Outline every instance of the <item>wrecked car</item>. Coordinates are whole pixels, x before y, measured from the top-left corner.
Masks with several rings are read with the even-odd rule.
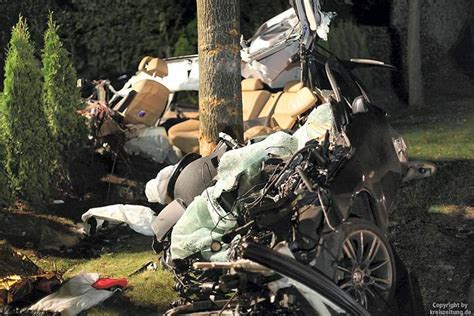
[[[308,27],[314,31],[312,37],[299,36],[299,54],[290,59],[298,60],[301,81],[287,83],[280,97],[287,100],[284,113],[274,110],[269,117],[289,124],[285,130],[271,134],[245,147],[223,134],[220,143],[211,155],[203,157],[193,154],[186,156],[167,174],[163,200],[172,201],[157,217],[152,225],[155,235],[154,249],[163,254],[162,263],[174,271],[181,298],[167,314],[171,315],[224,313],[228,315],[273,314],[297,315],[370,314],[412,314],[418,302],[408,297],[418,290],[411,287],[410,275],[396,255],[387,237],[388,221],[391,205],[402,182],[431,175],[436,167],[426,162],[409,162],[404,141],[388,123],[386,113],[371,101],[361,82],[351,71],[359,67],[392,67],[380,62],[356,59],[341,61],[316,44],[316,27]],[[323,16],[317,7],[312,16],[297,17],[301,23]],[[299,96],[293,99],[291,93]]]
[[[157,251],[165,250],[165,263],[177,272],[180,293],[185,303],[182,308],[190,311],[211,295],[225,301],[231,294],[236,296],[233,306],[237,301],[240,313],[271,311],[293,314],[311,314],[312,309],[325,314],[320,295],[333,295],[337,292],[308,295],[304,292],[291,304],[282,307],[280,300],[295,299],[294,275],[303,280],[322,274],[329,278],[345,293],[370,313],[396,313],[393,301],[397,284],[397,259],[386,236],[390,206],[402,181],[413,177],[415,171],[421,178],[432,172],[431,166],[420,162],[413,164],[409,162],[403,140],[389,125],[384,111],[372,103],[351,73],[335,58],[312,53],[307,55],[308,64],[318,63],[326,72],[326,77],[313,82],[314,77],[306,77],[305,86],[322,86],[325,81],[332,94],[328,102],[317,104],[306,116],[306,122],[293,134],[278,132],[257,143],[243,147],[225,138],[211,156],[196,159],[188,156],[169,178],[167,191],[175,199],[157,217],[153,225],[156,235]],[[307,267],[299,274],[274,273],[278,269],[263,258],[248,257],[248,250],[264,246],[282,260],[290,260],[290,265]],[[273,288],[275,282],[282,282],[277,289]]]
[[[176,124],[168,129],[169,140],[188,154],[177,164],[160,172],[148,191],[155,201],[168,204],[153,220],[154,250],[162,255],[162,263],[174,272],[180,297],[168,315],[200,314],[253,315],[257,314],[314,315],[350,314],[355,315],[412,313],[414,300],[407,298],[417,290],[411,287],[411,276],[405,269],[387,238],[389,210],[402,181],[431,175],[435,169],[430,163],[409,161],[404,140],[389,125],[386,113],[371,101],[361,82],[351,71],[359,67],[393,67],[377,61],[356,59],[343,62],[319,46],[316,39],[324,37],[331,16],[320,11],[318,1],[293,1],[293,8],[266,23],[249,43],[243,43],[243,72],[249,77],[242,81],[243,97],[247,145],[240,144],[226,135],[221,135],[221,142],[210,156],[202,157],[195,153],[199,121],[191,119]],[[245,92],[250,92],[255,101],[246,109]],[[275,88],[271,93],[266,87]]]

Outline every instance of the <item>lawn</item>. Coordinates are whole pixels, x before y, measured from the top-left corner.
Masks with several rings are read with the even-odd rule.
[[[393,125],[401,132],[409,148],[410,157],[423,159],[438,160],[469,160],[474,158],[474,99],[466,99],[465,100],[453,101],[439,105],[420,110],[404,111],[393,119]]]
[[[114,243],[109,245],[98,258],[88,259],[71,259],[59,256],[47,256],[40,259],[34,257],[30,257],[33,261],[45,270],[55,270],[63,272],[65,280],[82,272],[97,272],[106,277],[128,278],[129,286],[122,295],[116,295],[103,303],[87,311],[87,315],[157,315],[168,309],[170,303],[177,298],[176,294],[173,290],[174,281],[170,273],[159,268],[155,270],[147,270],[137,273],[135,272],[150,262],[157,262],[157,257],[151,249],[151,238],[143,236],[133,235],[121,240],[110,240]]]
[[[432,106],[422,110],[405,111],[393,118],[393,124],[404,137],[409,148],[410,159],[423,159],[435,162],[439,170],[433,177],[414,181],[405,185],[399,194],[391,215],[391,239],[406,265],[418,275],[425,305],[427,309],[435,302],[466,302],[468,289],[472,281],[474,262],[473,235],[463,235],[460,230],[464,228],[474,228],[474,123],[474,97],[458,101],[436,102],[437,106]]]

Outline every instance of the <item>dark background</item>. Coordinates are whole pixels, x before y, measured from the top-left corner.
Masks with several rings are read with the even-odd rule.
[[[81,78],[114,78],[121,74],[135,72],[139,60],[146,55],[166,57],[197,53],[196,4],[193,0],[104,0],[99,1],[81,0],[0,0],[0,70],[2,74],[11,28],[17,21],[19,13],[26,16],[39,57],[41,52],[43,32],[46,26],[48,12],[53,10],[60,29],[60,33],[67,49],[72,53],[74,64]],[[322,8],[326,11],[336,11],[338,15],[332,24],[327,47],[343,58],[358,57],[370,57],[397,65],[401,72],[389,75],[385,73],[364,76],[368,86],[377,86],[377,82],[385,82],[385,88],[392,88],[402,98],[406,89],[406,48],[407,0],[326,0]],[[474,0],[422,0],[421,30],[423,65],[426,87],[435,89],[445,81],[471,81],[473,76]],[[289,7],[288,0],[241,0],[241,31],[245,38],[249,38],[259,25]],[[3,84],[3,74],[0,78],[0,91]]]

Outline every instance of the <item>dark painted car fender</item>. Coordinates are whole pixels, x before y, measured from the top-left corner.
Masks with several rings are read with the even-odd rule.
[[[402,167],[395,151],[390,133],[389,126],[384,113],[374,106],[370,106],[368,112],[351,115],[349,124],[345,126],[345,132],[355,150],[353,155],[339,172],[332,183],[329,189],[334,210],[343,222],[351,216],[350,210],[356,196],[365,191],[370,196],[373,215],[377,225],[385,232],[388,224],[388,216],[390,207],[401,183],[402,175]]]

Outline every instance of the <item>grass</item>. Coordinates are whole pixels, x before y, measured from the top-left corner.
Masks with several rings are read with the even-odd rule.
[[[450,160],[473,159],[474,153],[474,126],[473,122],[474,116],[474,101],[470,100],[453,102],[436,107],[428,107],[428,109],[407,111],[402,115],[397,117],[392,124],[400,130],[409,148],[409,152],[410,156],[422,159],[443,160]]]
[[[157,257],[150,248],[151,238],[140,236],[133,237],[95,259],[71,259],[55,256],[45,257],[34,262],[44,269],[64,272],[64,278],[68,279],[82,272],[96,272],[105,277],[114,277],[118,278],[127,277],[130,285],[122,295],[115,295],[110,299],[87,311],[87,315],[155,315],[163,312],[168,308],[170,303],[177,298],[176,294],[173,290],[174,280],[170,273],[159,268],[155,271],[146,271],[129,276],[151,261],[157,262]]]
[[[393,125],[403,136],[408,146],[411,160],[425,159],[435,162],[439,169],[433,177],[413,181],[402,187],[390,214],[391,226],[391,238],[397,251],[407,266],[418,275],[425,305],[428,310],[433,302],[444,301],[466,301],[466,293],[472,279],[474,256],[473,242],[458,235],[458,230],[463,227],[474,227],[474,197],[473,193],[474,173],[474,115],[473,98],[454,102],[437,102],[438,106],[432,106],[426,109],[403,111],[393,119]]]

